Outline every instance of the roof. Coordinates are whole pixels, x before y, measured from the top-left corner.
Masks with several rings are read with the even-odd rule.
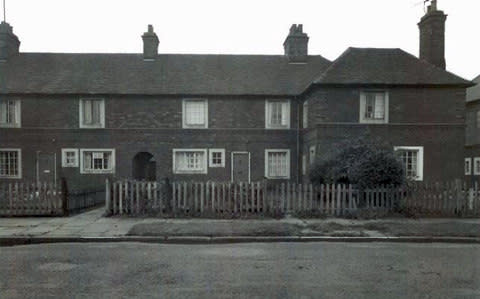
[[[471,82],[461,78],[414,56],[400,49],[362,48],[348,48],[344,53],[333,62],[329,68],[314,81],[315,84],[354,84],[405,85],[449,85],[472,86]]]
[[[480,100],[480,83],[480,75],[478,75],[475,79],[471,80],[478,85],[476,85],[467,89],[466,96],[466,100],[467,102],[471,102],[476,100]]]
[[[0,63],[0,93],[69,94],[131,94],[162,95],[177,94],[210,95],[298,95],[321,73],[332,63],[321,56],[308,56],[306,64],[294,64],[288,62],[288,58],[282,55],[208,55],[162,54],[154,61],[144,61],[143,54],[64,54],[42,53],[22,53]]]

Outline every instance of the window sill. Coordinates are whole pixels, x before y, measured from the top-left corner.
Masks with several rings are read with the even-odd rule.
[[[20,124],[0,124],[0,128],[21,128]]]
[[[20,179],[23,177],[19,176],[0,176],[0,179]]]
[[[178,170],[173,173],[175,174],[207,174],[207,171],[205,170],[194,171],[188,170]]]
[[[113,170],[98,170],[94,171],[90,170],[83,170],[82,169],[81,174],[113,174],[116,172]]]

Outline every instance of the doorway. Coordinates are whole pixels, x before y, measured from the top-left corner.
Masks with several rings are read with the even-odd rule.
[[[231,156],[232,166],[232,182],[250,182],[250,153],[248,152],[232,152],[232,158]]]
[[[134,156],[133,161],[133,172],[132,174],[134,179],[137,180],[156,181],[156,162],[153,155],[147,152],[139,152]]]

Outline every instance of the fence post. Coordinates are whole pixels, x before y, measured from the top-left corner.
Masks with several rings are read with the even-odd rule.
[[[62,199],[61,197],[62,202],[63,216],[68,216],[69,213],[68,208],[68,193],[67,182],[65,178],[63,176],[61,179],[61,189]]]
[[[110,206],[111,201],[110,194],[110,183],[108,178],[106,178],[106,184],[105,186],[106,190],[105,194],[105,198],[106,216],[111,215]]]

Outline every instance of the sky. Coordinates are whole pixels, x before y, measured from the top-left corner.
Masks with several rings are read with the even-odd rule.
[[[114,53],[141,53],[143,48],[141,36],[147,29],[147,24],[152,24],[160,40],[159,53],[234,54],[265,54],[274,55],[283,54],[283,44],[291,24],[303,24],[304,30],[309,36],[309,55],[321,55],[333,61],[349,47],[400,48],[418,57],[419,39],[418,22],[424,14],[423,0],[244,0],[238,1],[220,0],[35,0],[6,0],[6,21],[12,25],[21,42],[20,52]],[[446,26],[446,54],[447,70],[467,79],[472,79],[480,73],[480,41],[476,40],[474,28],[480,28],[480,0],[438,0],[438,7],[448,15]]]

